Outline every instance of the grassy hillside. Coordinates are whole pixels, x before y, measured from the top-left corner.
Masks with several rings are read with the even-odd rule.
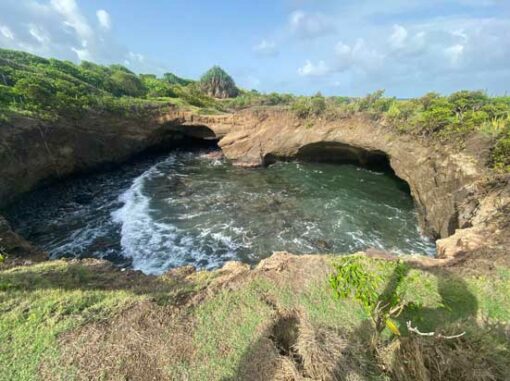
[[[27,113],[48,119],[56,118],[60,115],[77,115],[89,109],[126,113],[134,109],[138,111],[172,103],[185,107],[217,107],[216,101],[200,92],[195,82],[181,78],[171,73],[167,73],[161,78],[151,75],[138,75],[120,65],[104,66],[85,61],[77,65],[71,62],[38,57],[24,52],[0,49],[0,118],[6,118],[9,112]]]
[[[69,262],[57,261],[0,271],[0,380],[116,379],[262,380],[307,377],[314,379],[332,379],[336,376],[350,380],[427,379],[503,380],[509,372],[509,337],[505,330],[510,320],[509,292],[510,276],[508,269],[496,267],[490,275],[458,274],[444,270],[410,267],[399,285],[399,296],[405,308],[396,321],[403,336],[399,337],[386,330],[374,353],[369,342],[373,331],[368,313],[353,298],[337,299],[328,283],[328,273],[333,271],[333,257],[281,257],[263,270],[252,272],[245,268],[235,268],[225,272],[176,273],[158,278],[130,272],[122,272],[98,261]],[[393,287],[397,263],[353,256],[379,278],[377,292]],[[418,336],[406,330],[407,320],[424,332],[432,331],[446,335],[467,332],[460,339],[451,340]]]

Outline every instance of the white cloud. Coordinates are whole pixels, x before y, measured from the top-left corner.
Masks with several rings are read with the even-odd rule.
[[[30,34],[38,43],[43,44],[47,44],[51,42],[48,34],[43,28],[38,26],[34,24],[30,24],[29,23],[28,28]]]
[[[87,61],[92,61],[93,59],[90,53],[90,51],[84,48],[85,49],[80,49],[72,47],[71,50],[77,54],[79,60],[82,61],[86,60]]]
[[[335,71],[343,71],[352,68],[368,70],[377,69],[382,63],[384,59],[384,55],[376,50],[368,46],[364,39],[360,38],[351,46],[342,42],[338,42],[335,47]]]
[[[152,71],[156,67],[147,61],[143,55],[131,51],[116,41],[110,32],[112,21],[106,10],[99,10],[96,14],[97,18],[89,20],[82,11],[75,0],[23,0],[0,0],[0,47],[21,50],[48,57],[55,57],[75,61],[86,60],[104,64],[118,63],[127,60],[134,71]],[[1,23],[1,15],[9,15],[8,26]]]
[[[92,29],[85,18],[81,13],[75,0],[51,0],[51,4],[55,10],[63,16],[64,20],[64,25],[74,29],[79,37],[81,37],[84,41],[93,38],[94,34]]]
[[[458,65],[461,59],[464,52],[464,46],[460,44],[456,44],[454,45],[449,47],[444,50],[447,57],[448,57],[449,61],[453,66]]]
[[[289,19],[290,31],[300,38],[309,39],[315,38],[332,32],[334,31],[334,25],[330,19],[321,13],[309,13],[299,10],[292,12]]]
[[[298,74],[305,77],[309,76],[316,77],[324,76],[330,73],[330,69],[327,64],[323,61],[319,61],[315,64],[313,63],[309,60],[307,60],[303,66],[298,69]]]
[[[10,40],[14,40],[14,35],[11,30],[7,25],[0,25],[0,33],[6,38]]]
[[[396,24],[393,27],[393,32],[390,37],[389,40],[390,45],[395,48],[402,48],[404,45],[406,41],[408,34],[407,30],[403,26]]]
[[[276,44],[274,41],[269,41],[265,39],[262,40],[262,41],[254,46],[253,49],[254,52],[260,55],[270,56],[274,56],[278,54],[278,52]]]
[[[110,16],[108,12],[102,9],[101,9],[96,12],[96,15],[99,22],[100,26],[106,29],[110,29],[111,27],[111,20]]]
[[[12,32],[9,27],[4,25],[0,25],[0,33],[7,39],[13,40],[14,38],[14,36]]]

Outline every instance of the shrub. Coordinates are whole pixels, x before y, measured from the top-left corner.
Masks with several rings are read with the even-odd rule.
[[[311,98],[311,102],[310,109],[311,113],[315,115],[316,116],[323,114],[326,109],[326,104],[325,99],[320,92]]]
[[[387,289],[381,293],[378,290],[382,281],[381,276],[376,274],[365,267],[364,263],[360,257],[348,257],[337,262],[335,266],[335,273],[331,275],[329,281],[337,298],[352,298],[359,302],[366,312],[370,317],[375,329],[375,332],[372,343],[375,349],[380,333],[387,327],[394,335],[401,335],[395,322],[391,318],[398,315],[403,310],[404,306],[402,301],[404,292],[403,281],[409,269],[407,264],[399,260],[396,265],[394,271],[394,278],[391,285],[391,289]]]
[[[111,76],[111,80],[113,81],[114,85],[113,94],[119,96],[131,96],[136,97],[145,95],[146,90],[141,80],[135,75],[131,73],[127,72],[123,70],[115,70]]]
[[[492,154],[492,160],[494,168],[501,171],[510,172],[510,131],[503,136],[499,139],[497,141],[493,149]]]
[[[140,77],[142,81],[144,86],[147,90],[146,96],[150,98],[153,97],[175,97],[176,95],[173,89],[171,84],[164,80],[160,79],[153,75],[141,75]]]
[[[300,118],[307,118],[311,113],[311,103],[309,99],[310,98],[303,97],[299,97],[298,99],[293,102],[291,106],[291,110]]]

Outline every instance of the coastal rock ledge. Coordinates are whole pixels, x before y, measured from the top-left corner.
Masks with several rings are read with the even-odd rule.
[[[246,167],[265,166],[275,161],[296,159],[324,161],[347,161],[365,165],[389,165],[398,177],[407,183],[417,207],[421,226],[425,234],[437,240],[437,256],[440,262],[460,261],[470,256],[508,260],[505,249],[510,240],[510,188],[508,175],[495,175],[486,165],[490,145],[481,137],[468,138],[463,149],[424,138],[399,133],[397,129],[363,115],[332,119],[322,118],[300,119],[288,110],[276,108],[257,108],[244,110],[235,114],[199,115],[168,108],[156,110],[150,115],[129,118],[107,114],[89,114],[78,120],[60,120],[51,124],[24,117],[0,123],[0,207],[7,205],[20,195],[41,185],[75,173],[87,171],[122,162],[148,149],[177,147],[190,139],[217,140],[226,158],[236,165]],[[5,221],[0,234],[14,236]]]

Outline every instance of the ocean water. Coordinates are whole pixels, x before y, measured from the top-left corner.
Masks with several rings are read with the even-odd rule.
[[[161,156],[153,156],[123,166],[113,171],[73,178],[53,186],[33,192],[5,211],[14,228],[25,237],[48,251],[52,258],[67,257],[89,257],[106,258],[122,266],[131,267],[150,274],[159,274],[171,268],[187,264],[209,269],[219,267],[229,259],[254,264],[276,251],[285,250],[298,254],[309,253],[349,253],[369,248],[383,249],[405,255],[412,253],[430,255],[434,254],[434,244],[419,233],[415,208],[406,185],[390,174],[349,165],[302,162],[279,162],[266,168],[252,169],[236,168],[206,151],[175,152]]]

